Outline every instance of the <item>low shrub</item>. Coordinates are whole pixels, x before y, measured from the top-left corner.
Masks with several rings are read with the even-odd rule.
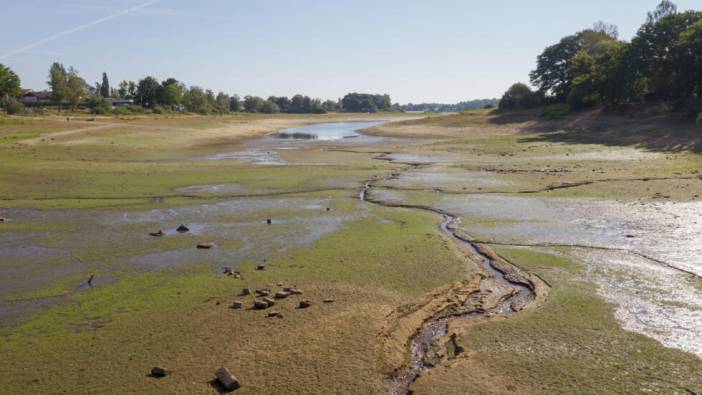
[[[89,103],[89,107],[91,108],[91,112],[95,114],[101,115],[108,114],[112,111],[112,106],[109,100],[105,98],[97,97],[93,102]]]
[[[3,107],[4,107],[6,112],[11,115],[14,114],[18,114],[23,112],[24,110],[24,105],[20,102],[14,98],[10,97],[6,97],[2,102]]]
[[[153,109],[153,113],[156,114],[167,114],[171,112],[166,108],[162,106],[158,105]]]

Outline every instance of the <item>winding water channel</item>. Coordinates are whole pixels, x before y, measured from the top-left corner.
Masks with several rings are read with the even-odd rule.
[[[410,356],[409,365],[393,380],[391,391],[392,395],[402,395],[411,393],[410,388],[412,384],[423,372],[433,367],[425,360],[430,351],[432,344],[447,335],[450,321],[458,319],[475,318],[491,315],[508,316],[520,311],[528,304],[534,300],[535,292],[533,285],[527,280],[513,274],[509,276],[502,270],[496,267],[489,257],[479,252],[477,246],[463,236],[457,235],[452,229],[456,228],[457,217],[451,213],[425,206],[399,205],[386,204],[369,198],[369,193],[373,187],[373,181],[368,181],[364,185],[359,195],[360,200],[384,206],[419,210],[431,212],[441,216],[439,228],[444,235],[454,243],[467,247],[471,253],[479,257],[487,274],[505,285],[514,289],[514,292],[504,296],[498,305],[488,310],[480,310],[468,311],[458,315],[430,320],[424,323],[411,340],[409,348]],[[395,174],[387,178],[398,176]]]

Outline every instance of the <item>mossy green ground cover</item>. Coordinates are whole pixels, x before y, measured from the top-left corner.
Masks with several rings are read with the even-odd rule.
[[[0,215],[10,219],[0,225],[2,241],[21,240],[72,254],[44,262],[24,256],[12,257],[39,279],[9,293],[2,299],[67,298],[52,307],[33,309],[21,321],[0,328],[0,384],[10,392],[57,393],[212,393],[212,371],[228,365],[243,382],[242,393],[310,392],[310,388],[339,393],[382,393],[388,384],[378,370],[374,342],[390,312],[437,287],[466,278],[476,271],[438,231],[438,215],[409,209],[385,208],[356,200],[363,181],[401,171],[446,173],[450,177],[406,184],[401,178],[378,183],[404,204],[434,206],[441,196],[435,187],[456,193],[519,192],[562,183],[604,178],[666,177],[670,180],[594,184],[535,195],[636,200],[672,189],[670,200],[690,201],[700,192],[700,181],[674,179],[698,175],[699,157],[691,154],[659,154],[631,158],[632,149],[533,141],[534,134],[516,134],[501,126],[495,133],[474,128],[494,126],[479,112],[457,118],[433,118],[418,124],[427,131],[423,139],[394,140],[342,152],[331,147],[279,151],[285,165],[259,166],[236,160],[200,161],[203,155],[246,149],[242,139],[289,126],[340,118],[275,116],[96,118],[95,123],[115,123],[99,130],[50,137],[67,129],[56,120],[56,129],[33,131],[39,124],[10,125],[12,135],[37,133],[47,141],[29,144],[30,137],[0,145]],[[554,287],[542,308],[509,319],[466,326],[460,337],[466,359],[423,376],[412,389],[417,393],[507,392],[537,393],[668,392],[700,391],[700,359],[621,329],[613,316],[613,307],[597,296],[595,286],[582,279],[584,266],[577,262],[534,250],[496,247],[500,255],[541,276]],[[310,309],[296,309],[299,298],[282,299],[275,307],[285,318],[266,318],[266,312],[229,309],[235,299],[250,305],[253,298],[238,296],[243,287],[280,289],[279,284],[300,286],[313,304]],[[371,159],[385,150],[450,159],[408,171],[407,165]],[[170,232],[183,217],[190,223],[205,223],[218,231],[152,238],[147,233],[162,227]],[[487,230],[511,223],[488,216],[462,219]],[[166,254],[155,267],[142,264],[140,258],[184,250],[186,263]],[[167,365],[175,374],[159,381],[146,376],[153,365]],[[185,190],[181,188],[211,185],[235,185],[234,191]],[[220,267],[231,263],[241,270],[242,280],[221,274]],[[417,136],[416,124],[405,122],[392,131]],[[471,181],[476,172],[499,183],[485,186]],[[216,246],[212,251],[195,251],[195,243],[212,240]],[[157,211],[167,219],[126,222],[120,218],[146,218]],[[75,287],[93,274],[100,280],[95,287]],[[328,229],[307,240],[298,236],[322,227]],[[40,278],[64,264],[71,270]],[[254,270],[266,258],[267,271]],[[383,200],[383,188],[370,194]],[[233,201],[242,206],[222,210]],[[268,227],[265,218],[277,221]]]
[[[91,382],[93,391],[106,392],[117,387],[126,390],[179,390],[172,381],[155,387],[152,380],[144,376],[151,365],[163,360],[177,366],[182,380],[196,380],[187,387],[196,392],[208,392],[207,377],[199,377],[188,366],[209,363],[211,348],[203,349],[196,344],[202,339],[193,339],[192,347],[186,350],[184,346],[193,334],[204,330],[203,326],[212,325],[211,342],[225,342],[233,336],[232,344],[242,341],[267,343],[272,330],[284,338],[290,333],[284,328],[271,328],[259,333],[260,325],[271,326],[270,322],[257,322],[263,312],[236,311],[226,308],[243,287],[260,287],[280,282],[295,284],[314,295],[317,288],[326,297],[338,298],[334,310],[344,314],[333,326],[341,332],[350,325],[370,336],[381,317],[377,313],[388,309],[395,303],[407,302],[431,289],[466,275],[471,269],[449,242],[438,235],[435,216],[406,210],[373,208],[369,218],[351,223],[341,230],[322,238],[311,248],[303,248],[270,261],[270,268],[263,272],[254,270],[256,262],[240,262],[243,280],[201,270],[198,261],[185,270],[123,276],[114,284],[73,293],[69,304],[55,307],[22,325],[6,330],[0,352],[10,365],[3,366],[2,381],[8,389],[31,388],[35,391],[80,391],[85,380]],[[220,359],[235,367],[243,377],[255,377],[259,373],[241,368],[243,356],[225,345],[217,354]],[[367,353],[355,343],[344,340],[338,350],[348,357]],[[377,303],[374,322],[363,319],[369,312],[354,304]],[[21,366],[41,367],[43,373],[36,383],[34,373],[16,368]],[[355,376],[342,376],[334,378],[349,389],[355,383]],[[112,373],[106,381],[94,366],[109,366]],[[253,357],[265,360],[271,357],[263,346]],[[218,321],[226,321],[231,325],[225,333],[218,332]],[[343,299],[348,292],[359,293],[364,299]],[[175,362],[170,355],[174,348],[179,350],[181,362]],[[141,367],[125,360],[131,355],[143,362]],[[276,360],[280,363],[296,356],[278,354]],[[288,383],[289,388],[302,388],[297,378]],[[307,373],[320,370],[322,366],[309,364]],[[322,309],[320,293],[313,308]],[[380,385],[378,378],[360,386]],[[53,365],[58,354],[63,362],[61,366]],[[296,352],[303,355],[309,352],[301,349]],[[304,314],[293,310],[289,315]]]

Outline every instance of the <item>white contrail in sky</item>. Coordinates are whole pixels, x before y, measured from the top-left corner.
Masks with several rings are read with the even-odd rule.
[[[35,42],[0,55],[0,59],[4,59],[54,40],[73,33],[83,30],[107,21],[117,18],[126,14],[143,8],[153,4],[161,0],[151,0],[119,12],[75,27],[55,34]]]

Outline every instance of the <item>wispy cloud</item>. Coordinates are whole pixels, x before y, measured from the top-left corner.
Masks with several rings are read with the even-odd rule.
[[[73,33],[75,33],[105,22],[144,8],[160,1],[161,0],[151,0],[107,16],[75,27],[52,35],[27,45],[10,51],[4,54],[0,55],[0,60],[8,58],[28,50]]]

